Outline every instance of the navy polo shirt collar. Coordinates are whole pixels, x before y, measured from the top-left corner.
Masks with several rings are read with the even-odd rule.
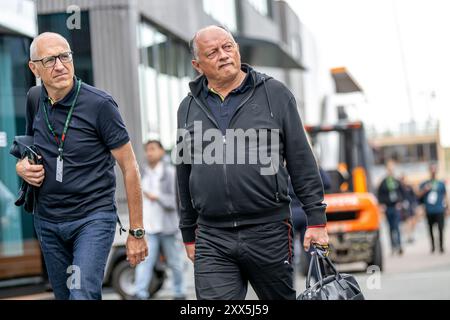
[[[243,93],[247,90],[252,87],[252,78],[249,71],[250,71],[247,66],[242,64],[241,66],[241,70],[245,72],[246,76],[240,86],[235,89],[234,89],[229,93],[235,93],[240,94],[238,93]],[[203,98],[207,98],[208,94],[212,94],[212,93],[208,86],[208,80],[204,76],[202,88],[202,92]]]
[[[76,89],[76,84],[78,79],[74,76],[73,81],[73,85],[71,89],[67,95],[62,99],[56,102],[55,104],[61,105],[66,107],[70,107],[73,101],[75,95]],[[50,103],[50,99],[44,85],[42,85],[42,90],[41,95],[42,101]]]

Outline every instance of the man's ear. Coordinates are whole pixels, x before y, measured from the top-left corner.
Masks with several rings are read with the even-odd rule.
[[[191,63],[193,67],[198,73],[203,74],[203,73],[199,64],[197,60],[193,59],[192,61],[191,59]]]
[[[39,70],[38,69],[36,65],[31,61],[29,61],[28,65],[31,71],[32,71],[36,78],[40,78]]]

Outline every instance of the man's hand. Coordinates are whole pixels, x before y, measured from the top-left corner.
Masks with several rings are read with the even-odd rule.
[[[148,251],[147,244],[145,238],[138,239],[131,235],[129,235],[127,239],[126,245],[127,253],[127,259],[132,267],[136,266],[136,265],[145,260],[146,256],[148,256]]]
[[[195,256],[195,244],[185,244],[185,247],[188,258],[193,262],[194,262]]]
[[[29,184],[37,187],[41,186],[45,176],[45,171],[43,165],[36,165],[30,164],[28,158],[25,158],[17,162],[16,166],[16,170],[17,174]]]
[[[329,241],[329,238],[327,232],[326,227],[319,227],[317,228],[308,228],[305,233],[304,242],[304,250],[308,252],[310,248],[311,244],[327,245]]]

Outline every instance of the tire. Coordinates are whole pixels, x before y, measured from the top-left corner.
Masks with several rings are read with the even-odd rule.
[[[112,286],[117,293],[125,300],[132,300],[135,294],[134,283],[134,279],[135,269],[130,266],[128,261],[123,260],[115,265],[112,275]],[[165,272],[161,270],[154,270],[154,273],[151,282],[149,286],[149,295],[153,296],[162,288],[165,278]]]
[[[156,270],[155,269],[153,275],[149,288],[149,296],[151,297],[155,295],[162,287],[164,283],[165,279],[165,275],[166,276],[164,271]]]
[[[377,240],[376,240],[372,250],[372,259],[368,264],[368,266],[374,265],[379,267],[380,271],[383,271],[383,259],[381,243],[381,242],[378,236]]]

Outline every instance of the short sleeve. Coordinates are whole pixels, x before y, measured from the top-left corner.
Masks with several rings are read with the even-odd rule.
[[[97,119],[97,128],[100,136],[103,141],[107,147],[111,150],[119,147],[125,144],[130,140],[126,127],[120,114],[119,109],[116,103],[113,99],[109,98],[104,100],[98,114]]]

